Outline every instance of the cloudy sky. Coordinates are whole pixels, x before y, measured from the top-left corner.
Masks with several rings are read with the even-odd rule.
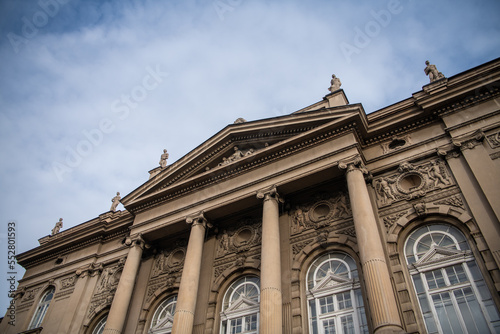
[[[362,103],[367,114],[408,97],[430,81],[423,72],[427,58],[449,77],[500,56],[500,2],[460,0],[434,1],[387,0],[381,1],[284,1],[238,0],[156,1],[0,0],[0,272],[7,277],[7,224],[12,221],[16,222],[17,252],[24,252],[38,245],[38,239],[49,234],[60,217],[64,219],[64,230],[91,219],[109,210],[112,198],[118,190],[125,196],[148,179],[148,171],[156,167],[163,149],[168,149],[171,164],[239,117],[252,120],[285,115],[318,101],[327,93],[331,74],[339,76],[350,103]],[[6,279],[0,276],[0,314],[8,304]],[[17,280],[22,277],[23,269],[17,268]]]

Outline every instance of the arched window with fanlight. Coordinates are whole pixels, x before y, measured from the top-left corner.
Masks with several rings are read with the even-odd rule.
[[[414,286],[426,327],[428,333],[500,333],[500,319],[498,311],[491,294],[478,267],[466,238],[457,228],[446,224],[433,224],[418,228],[409,235],[404,245],[405,255],[408,267]]]
[[[168,334],[172,332],[173,319],[175,311],[177,300],[177,295],[169,297],[162,302],[156,309],[155,314],[154,312],[152,320],[148,334]]]
[[[221,334],[249,333],[258,333],[259,323],[260,286],[260,279],[255,276],[245,276],[238,279],[230,285],[224,296],[221,315]]]
[[[97,323],[94,328],[92,332],[92,334],[102,334],[104,330],[106,323],[108,314],[107,316],[107,314],[101,318]]]
[[[321,256],[315,260],[309,268],[307,274],[307,294],[309,317],[309,332],[313,334],[347,334],[368,333],[368,328],[360,286],[357,267],[355,262],[352,257],[344,253],[338,252],[332,252]]]
[[[28,328],[28,329],[32,329],[40,327],[45,316],[51,301],[52,300],[54,295],[55,289],[54,287],[50,287],[42,296],[40,300],[34,315],[32,319]]]

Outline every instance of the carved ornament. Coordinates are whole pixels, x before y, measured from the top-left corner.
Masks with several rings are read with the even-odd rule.
[[[164,251],[156,255],[153,266],[151,277],[154,278],[163,275],[167,275],[173,273],[179,272],[182,270],[185,258],[186,252],[186,248],[182,247],[178,247],[170,251]]]
[[[484,140],[485,136],[485,135],[481,130],[477,130],[477,131],[467,135],[459,137],[460,138],[453,139],[453,144],[457,147],[458,147],[463,151],[469,149],[473,149],[477,146],[482,145],[482,141]]]
[[[453,184],[443,160],[435,159],[418,165],[414,165],[408,162],[401,163],[398,169],[398,173],[389,176],[376,178],[373,183],[377,196],[377,203],[380,208],[401,200],[409,200],[425,196],[430,191],[437,189],[442,189],[450,186]]]
[[[355,156],[339,161],[338,166],[341,170],[345,170],[346,173],[348,173],[355,170],[359,170],[360,171],[364,174],[368,174],[368,171],[362,161],[360,156],[359,155],[355,155]]]
[[[262,225],[259,219],[246,218],[239,221],[234,225],[223,230],[222,231],[217,238],[218,242],[217,249],[217,257],[221,257],[231,253],[239,253],[244,252],[255,246],[260,245],[261,241],[261,229]]]
[[[308,204],[297,206],[295,210],[291,213],[292,220],[291,225],[291,233],[295,234],[311,228],[318,229],[333,224],[334,222],[346,219],[352,216],[352,214],[348,198],[343,190],[333,195],[329,194],[318,194],[316,197],[314,202]]]
[[[500,146],[500,132],[496,132],[498,133],[491,134],[486,137],[489,144],[491,148],[496,148]]]

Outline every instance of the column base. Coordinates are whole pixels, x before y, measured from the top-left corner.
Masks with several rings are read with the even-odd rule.
[[[375,329],[374,334],[407,334],[407,332],[405,331],[400,327],[396,325],[384,325]]]

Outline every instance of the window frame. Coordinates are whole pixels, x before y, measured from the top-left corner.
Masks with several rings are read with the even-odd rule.
[[[369,331],[361,288],[360,279],[358,273],[358,266],[353,257],[346,253],[339,251],[332,251],[319,255],[315,260],[310,263],[306,275],[306,297],[309,333],[324,334],[324,322],[329,321],[333,321],[338,333],[342,332],[342,319],[347,316],[352,316],[352,325],[355,333],[368,333]],[[335,261],[345,266],[346,270],[337,275],[329,269],[323,277],[317,277],[323,265]],[[323,313],[321,309],[321,299],[331,297],[333,304],[333,311],[328,311]],[[347,293],[350,298],[350,307],[339,308],[339,296]]]
[[[55,292],[55,287],[51,286],[45,290],[45,291],[42,295],[38,303],[33,316],[28,327],[29,330],[41,327],[41,325],[46,315],[51,302],[54,298]],[[49,300],[44,300],[50,295],[51,295]]]
[[[479,267],[465,234],[453,225],[439,222],[418,226],[406,236],[403,244],[404,256],[420,311],[427,333],[444,333],[436,304],[433,297],[438,295],[441,299],[442,294],[448,294],[454,312],[457,316],[460,329],[465,333],[469,332],[467,326],[471,323],[465,320],[455,294],[459,290],[470,288],[473,293],[473,297],[480,307],[483,319],[476,319],[479,321],[484,320],[491,333],[500,328],[500,318],[493,320],[489,315],[493,307],[500,316],[492,295],[486,284],[485,279]],[[418,243],[431,234],[441,234],[445,236],[440,239],[444,241],[446,236],[455,243],[444,247],[433,242],[425,252],[417,252],[419,247]],[[450,279],[447,269],[461,267],[461,269],[468,280],[454,283]],[[436,287],[428,285],[432,281],[427,278],[429,273],[433,273],[433,278],[436,278],[435,274],[439,273],[441,285],[436,283]],[[476,273],[472,273],[471,268],[475,268]],[[420,233],[418,237],[413,236]],[[481,292],[479,286],[483,287]]]
[[[233,322],[241,319],[241,331],[236,333],[259,333],[260,315],[260,278],[255,275],[245,275],[237,278],[230,284],[226,290],[222,299],[222,305],[220,315],[220,328],[219,332],[222,334],[230,334]],[[236,299],[232,300],[238,290],[245,285],[249,285],[256,289],[257,294],[252,296],[252,298],[244,298],[246,297],[241,295]],[[246,318],[256,316],[255,322],[256,324],[256,328],[245,331],[245,327],[247,323],[248,319]],[[244,303],[250,306],[243,308],[238,307]],[[249,323],[253,323],[253,319],[251,319]]]

